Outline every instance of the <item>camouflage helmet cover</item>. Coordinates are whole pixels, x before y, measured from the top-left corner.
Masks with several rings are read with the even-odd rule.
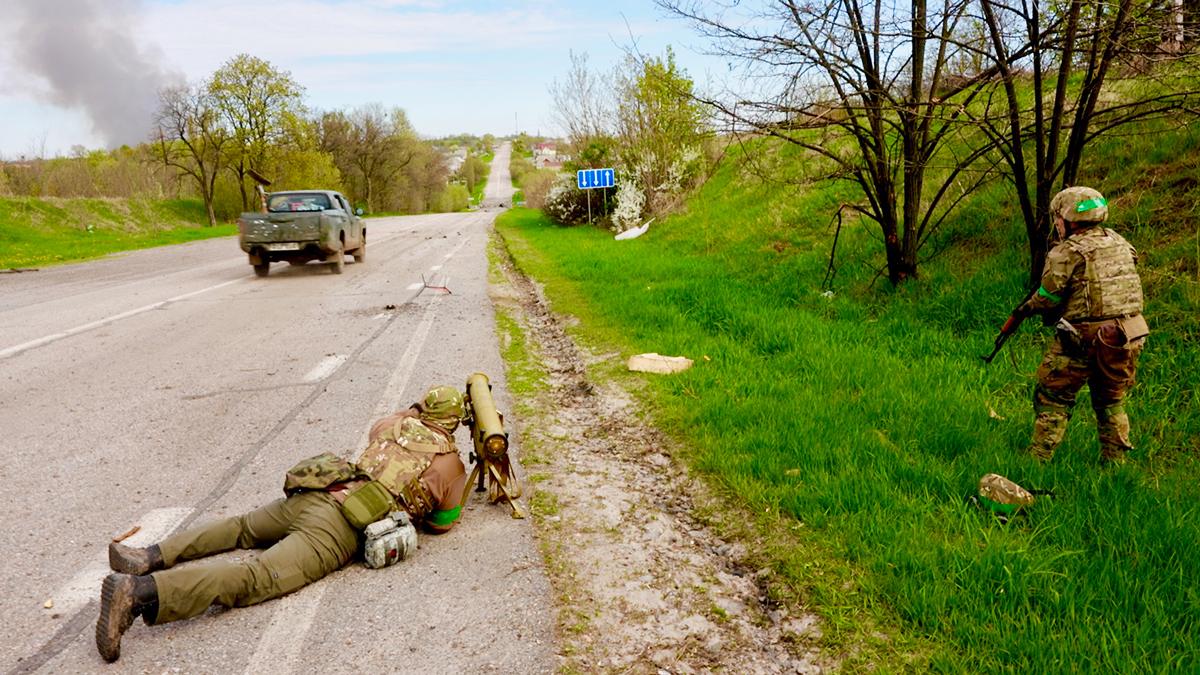
[[[1107,202],[1100,192],[1090,187],[1078,186],[1064,189],[1056,194],[1052,199],[1050,205],[1051,216],[1060,216],[1068,222],[1093,223],[1102,223],[1108,218],[1108,209]]]
[[[1021,508],[1032,505],[1034,501],[1034,497],[1029,491],[1005,477],[992,473],[984,475],[979,481],[978,494],[979,500],[988,508],[994,512],[1007,515],[1014,513]]]
[[[451,386],[444,385],[431,388],[417,405],[420,418],[437,424],[450,431],[454,431],[465,414],[464,399],[463,394]]]

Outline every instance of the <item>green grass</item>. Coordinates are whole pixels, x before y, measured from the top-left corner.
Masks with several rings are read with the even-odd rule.
[[[0,269],[34,267],[93,258],[119,251],[151,247],[235,234],[235,225],[202,226],[207,220],[200,200],[85,199],[0,198]]]
[[[1200,148],[1200,130],[1175,138],[1126,138],[1092,149],[1090,180],[1111,197],[1114,224],[1140,249],[1152,334],[1129,405],[1137,449],[1132,465],[1107,471],[1098,468],[1094,418],[1084,395],[1056,461],[1043,467],[1022,455],[1032,424],[1030,392],[1046,333],[1033,324],[1022,329],[992,366],[981,364],[997,328],[1022,293],[1027,255],[1009,186],[997,181],[961,210],[940,237],[961,242],[921,268],[921,279],[895,290],[873,280],[882,255],[871,231],[853,224],[844,229],[833,297],[820,294],[830,242],[829,218],[839,202],[851,197],[842,189],[819,185],[803,192],[754,182],[727,163],[690,203],[685,214],[659,221],[640,239],[620,243],[595,228],[557,228],[536,211],[513,208],[496,222],[519,268],[541,281],[555,310],[580,317],[573,336],[596,349],[687,355],[697,366],[679,375],[655,378],[607,369],[642,393],[657,423],[690,448],[685,459],[732,501],[762,515],[760,525],[773,544],[759,554],[777,574],[773,594],[810,606],[824,618],[823,646],[849,668],[954,672],[1193,672],[1200,667],[1200,463],[1200,347],[1200,218],[1195,211],[1200,171],[1183,160]],[[1007,527],[963,504],[980,476],[993,471],[1058,494]]]

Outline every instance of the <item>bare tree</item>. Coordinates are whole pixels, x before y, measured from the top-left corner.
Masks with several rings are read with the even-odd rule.
[[[556,123],[565,131],[572,146],[578,150],[586,147],[598,139],[612,138],[614,124],[611,116],[612,82],[588,69],[588,54],[572,52],[570,56],[571,66],[564,81],[554,80],[549,89],[554,103],[553,112]]]
[[[745,67],[738,87],[721,96],[698,97],[721,113],[734,130],[774,136],[807,150],[811,159],[824,161],[827,177],[851,181],[861,190],[863,201],[847,206],[876,223],[882,236],[888,279],[895,285],[917,275],[920,251],[955,206],[988,176],[987,147],[965,143],[947,144],[954,134],[965,133],[961,118],[980,90],[975,85],[994,74],[991,69],[963,77],[947,65],[962,56],[963,48],[955,38],[970,0],[942,0],[931,8],[927,0],[891,4],[876,0],[825,0],[809,3],[781,0],[766,3],[758,12],[748,15],[742,3],[703,3],[694,1],[658,0],[661,7],[688,20],[713,43],[716,51]]]
[[[205,206],[209,225],[216,225],[216,219],[213,206],[216,181],[223,164],[226,147],[233,137],[222,124],[222,118],[207,88],[203,86],[182,85],[162,89],[159,95],[159,107],[155,116],[156,131],[155,148],[158,159],[166,166],[195,181]]]
[[[1186,49],[1180,26],[1175,24],[1177,6],[1170,0],[1072,0],[1064,5],[1031,0],[1003,3],[992,0],[980,0],[981,17],[987,30],[989,57],[999,72],[999,115],[990,104],[975,116],[1008,165],[1026,227],[1030,259],[1030,286],[1038,285],[1052,228],[1048,205],[1056,190],[1076,183],[1088,143],[1103,135],[1119,132],[1135,121],[1174,119],[1184,124],[1195,117],[1197,56]],[[1163,29],[1178,40],[1163,41]],[[1013,54],[1028,55],[1018,61]]]

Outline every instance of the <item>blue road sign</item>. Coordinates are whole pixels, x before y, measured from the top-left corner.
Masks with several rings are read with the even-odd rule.
[[[604,168],[602,169],[587,169],[577,171],[577,188],[582,189],[612,188],[615,184],[615,173],[613,168]]]

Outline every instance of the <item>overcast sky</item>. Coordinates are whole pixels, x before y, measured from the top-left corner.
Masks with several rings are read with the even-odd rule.
[[[643,53],[659,54],[670,44],[680,62],[698,82],[724,65],[697,52],[704,44],[679,20],[665,17],[651,0],[484,2],[419,0],[64,0],[5,0],[5,17],[0,30],[0,158],[66,154],[77,144],[93,150],[146,139],[158,87],[176,80],[200,81],[233,56],[247,52],[289,72],[305,89],[309,107],[338,110],[372,102],[404,108],[418,132],[428,137],[463,133],[507,135],[515,130],[555,135],[548,85],[567,73],[570,50],[587,53],[594,68],[611,68],[634,38]]]

